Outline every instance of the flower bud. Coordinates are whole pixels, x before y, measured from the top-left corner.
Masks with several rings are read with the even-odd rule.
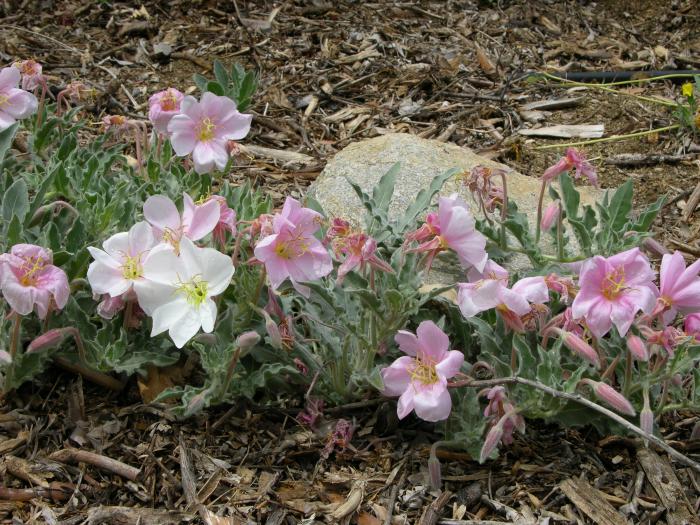
[[[277,324],[266,311],[263,310],[262,312],[265,319],[265,326],[267,333],[269,337],[270,343],[274,348],[279,350],[283,347],[283,343],[281,334],[279,328]]]
[[[678,387],[682,386],[683,380],[683,379],[680,373],[676,373],[671,377],[671,381],[674,386]]]
[[[654,423],[654,416],[653,412],[648,408],[650,407],[645,406],[640,413],[640,428],[645,432],[653,435]]]
[[[545,231],[549,230],[556,222],[559,216],[560,210],[560,206],[557,200],[546,207],[542,215],[541,223],[540,225],[542,230]]]
[[[12,357],[8,352],[4,350],[0,350],[0,364],[4,365],[8,365],[12,363]]]
[[[111,297],[107,294],[103,294],[103,299],[97,306],[97,314],[104,319],[110,320],[120,311],[125,308],[125,302],[121,296],[115,297]]]
[[[440,490],[441,486],[441,466],[439,460],[435,455],[431,454],[428,461],[428,468],[431,488],[434,490]]]
[[[76,330],[72,327],[68,327],[66,328],[59,328],[50,330],[34,339],[27,348],[26,353],[33,353],[55,347],[61,344],[66,337],[72,334]]]
[[[560,329],[554,329],[563,339],[564,345],[570,350],[581,357],[585,359],[597,367],[599,366],[599,362],[598,355],[594,349],[580,337],[571,332],[565,332]]]
[[[634,359],[645,362],[649,360],[649,353],[647,348],[643,340],[639,337],[632,334],[627,337],[627,346],[630,352]]]
[[[642,247],[649,252],[655,255],[660,257],[671,252],[667,249],[657,241],[651,237],[646,237],[642,242]]]
[[[236,340],[236,346],[243,352],[249,350],[257,344],[260,340],[260,336],[257,332],[253,331],[248,331],[240,335]]]
[[[686,315],[684,322],[684,331],[687,336],[692,336],[697,339],[700,334],[700,314],[696,313]]]
[[[502,437],[503,433],[503,417],[499,422],[490,429],[484,441],[480,454],[479,462],[482,463],[488,458],[496,448]]]
[[[595,394],[598,398],[619,412],[628,415],[633,416],[637,413],[630,402],[621,394],[609,385],[605,383],[595,381],[588,379],[581,380],[592,387]]]

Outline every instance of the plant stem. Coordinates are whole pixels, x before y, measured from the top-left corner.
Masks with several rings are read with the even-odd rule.
[[[557,255],[560,261],[564,259],[564,254],[563,231],[563,213],[562,204],[560,203],[558,204],[559,209],[557,221]]]
[[[536,223],[536,227],[535,244],[539,243],[540,238],[541,234],[541,226],[542,212],[544,196],[546,189],[547,181],[543,178],[538,200],[537,212]]]
[[[585,398],[578,394],[562,392],[536,381],[514,376],[513,377],[485,380],[466,380],[453,383],[448,386],[454,387],[463,386],[474,388],[487,388],[507,384],[518,384],[528,386],[546,393],[554,397],[571,401],[578,403],[608,417],[631,432],[656,445],[678,461],[700,473],[700,464],[691,459],[674,449],[661,439],[643,430],[612,411]]]
[[[505,223],[507,219],[508,209],[508,197],[507,184],[506,173],[503,171],[499,171],[502,180],[503,192],[503,203],[501,213],[500,238],[501,249],[505,251],[508,249]]]
[[[609,137],[593,139],[586,141],[562,144],[553,144],[535,147],[534,149],[538,150],[570,147],[585,146],[596,143],[615,141],[620,141],[670,130],[677,129],[680,127],[680,123],[668,126],[650,130],[622,135],[616,135]]]
[[[564,84],[569,83],[583,86],[598,87],[602,85],[609,87],[610,86],[617,86],[641,83],[676,78],[689,78],[690,74],[669,74],[661,76],[655,76],[648,78],[642,78],[611,82],[601,84],[568,80],[542,71],[541,75],[550,79],[560,81]]]
[[[22,317],[16,312],[13,311],[11,314],[13,317],[12,326],[12,330],[10,342],[10,355],[12,358],[14,364],[14,359],[19,349],[20,341],[20,335],[21,321]]]
[[[222,394],[225,394],[231,381],[235,368],[239,360],[240,356],[240,348],[241,347],[237,346],[228,365],[226,377],[225,381],[222,386]]]

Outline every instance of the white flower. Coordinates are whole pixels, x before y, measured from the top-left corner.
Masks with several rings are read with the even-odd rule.
[[[151,226],[145,222],[138,222],[127,232],[121,232],[112,236],[103,243],[104,250],[92,247],[87,248],[95,260],[89,266],[87,276],[94,293],[99,295],[107,294],[111,297],[119,297],[131,290],[132,286],[140,286],[143,282],[143,263],[148,253],[155,243],[155,239]]]
[[[217,311],[217,307],[212,297],[223,293],[230,283],[234,270],[231,258],[214,249],[197,247],[189,238],[183,237],[180,241],[179,257],[170,245],[162,244],[152,250],[144,263],[144,285],[136,289],[139,304],[143,310],[153,318],[153,326],[151,336],[155,336],[167,330],[176,346],[181,349],[200,329],[208,333],[213,331]]]

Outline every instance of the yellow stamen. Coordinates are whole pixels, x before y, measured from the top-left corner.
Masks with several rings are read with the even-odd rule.
[[[23,272],[22,276],[19,280],[22,286],[36,286],[38,279],[38,273],[45,267],[45,263],[40,256],[35,260],[25,260],[25,263],[22,265],[21,270]]]
[[[609,300],[612,300],[619,296],[627,287],[625,285],[625,275],[623,267],[617,267],[610,273],[606,275],[603,283],[601,289],[602,294]]]
[[[125,279],[129,280],[133,280],[137,279],[142,276],[143,270],[140,259],[140,256],[133,257],[126,255],[124,262],[122,265],[122,274]]]
[[[191,281],[179,284],[177,291],[184,294],[186,299],[189,304],[195,307],[201,306],[205,301],[207,297],[208,285],[207,281],[202,280],[201,276],[194,276]]]
[[[410,371],[411,383],[417,381],[425,385],[430,385],[440,381],[436,370],[435,363],[430,360],[425,360],[417,358],[415,361],[415,367]]]
[[[167,111],[174,111],[178,109],[178,102],[177,98],[174,93],[168,90],[168,91],[161,99],[160,104],[162,110]]]
[[[299,257],[309,251],[309,246],[306,240],[300,236],[279,242],[275,248],[275,253],[280,257],[288,260]]]
[[[200,122],[197,133],[197,137],[200,142],[206,142],[214,139],[216,126],[210,118],[206,117]]]

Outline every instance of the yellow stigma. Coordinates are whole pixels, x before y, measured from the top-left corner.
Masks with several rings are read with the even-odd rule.
[[[210,118],[206,117],[200,122],[197,133],[197,137],[200,142],[206,142],[214,139],[216,126]]]
[[[45,263],[41,257],[37,257],[36,260],[26,260],[21,268],[22,276],[19,281],[22,286],[36,286],[38,279],[37,273],[44,269]]]
[[[133,257],[126,255],[124,261],[122,265],[122,274],[125,279],[130,280],[134,280],[139,278],[142,276],[143,270],[140,260],[140,256]]]
[[[605,298],[612,300],[616,298],[626,289],[625,282],[625,275],[623,267],[617,267],[610,273],[606,275],[601,287],[601,291]]]
[[[186,299],[189,304],[195,307],[201,306],[205,301],[207,297],[208,285],[207,281],[202,280],[201,276],[194,276],[191,281],[179,284],[177,291],[184,294]]]
[[[682,92],[683,96],[688,97],[688,98],[692,96],[693,96],[693,84],[689,82],[682,84]]]
[[[435,365],[432,361],[425,361],[421,359],[416,359],[414,368],[410,372],[411,382],[418,381],[424,385],[430,385],[440,381],[436,370]]]

